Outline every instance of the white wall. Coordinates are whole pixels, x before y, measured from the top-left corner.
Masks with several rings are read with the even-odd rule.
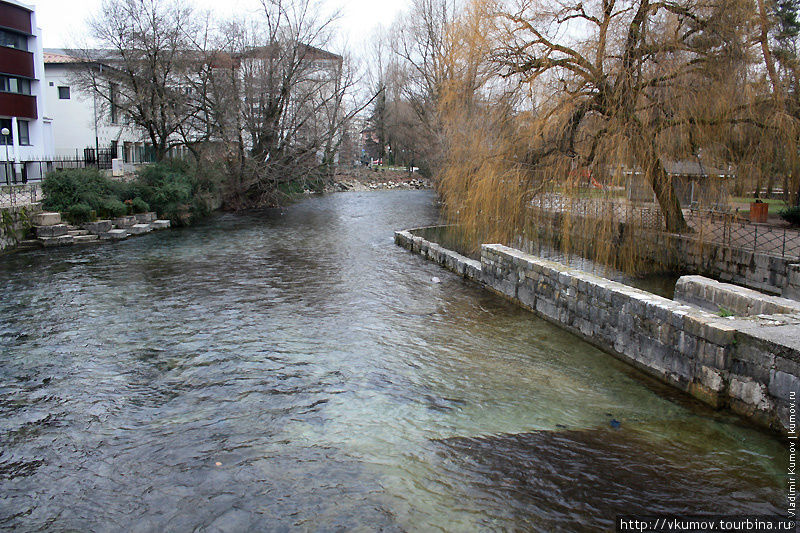
[[[84,148],[95,148],[97,139],[100,149],[109,149],[112,140],[117,140],[121,148],[125,142],[140,142],[143,136],[132,127],[119,124],[111,124],[109,114],[103,111],[106,107],[101,98],[82,92],[75,86],[70,73],[74,65],[58,63],[45,64],[45,86],[50,114],[53,119],[53,132],[56,157],[73,157],[77,154],[82,158]],[[70,87],[70,99],[66,100],[59,99],[58,86]],[[97,126],[95,129],[95,109],[97,113]]]

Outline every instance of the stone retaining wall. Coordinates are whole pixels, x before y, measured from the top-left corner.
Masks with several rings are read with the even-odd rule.
[[[24,206],[6,207],[0,208],[0,251],[4,251],[12,248],[25,238],[32,225],[31,220],[32,215],[42,210],[38,204]]]
[[[674,299],[679,302],[686,303],[717,313],[728,313],[738,316],[746,316],[800,313],[800,302],[775,296],[767,295],[757,291],[717,281],[701,276],[683,276],[678,281],[675,288]]]
[[[727,318],[550,261],[498,244],[482,245],[480,264],[404,230],[394,235],[397,243],[501,294],[663,381],[676,387],[717,408],[727,408],[773,430],[786,434],[789,430],[789,401],[800,393],[800,314],[775,315],[767,318]]]

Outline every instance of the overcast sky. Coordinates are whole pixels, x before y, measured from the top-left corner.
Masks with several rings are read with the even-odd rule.
[[[99,9],[103,0],[23,0],[24,3],[36,5],[37,22],[43,33],[43,45],[47,48],[62,48],[81,44],[85,39],[85,20]],[[400,11],[407,8],[410,0],[327,0],[326,4],[332,11],[338,8],[342,10],[342,17],[339,22],[340,33],[356,52],[360,51],[364,41],[379,24],[388,27]],[[185,0],[199,9],[211,10],[223,17],[229,16],[235,13],[257,13],[260,3],[256,0]]]

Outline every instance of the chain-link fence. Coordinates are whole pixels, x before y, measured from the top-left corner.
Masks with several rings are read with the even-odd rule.
[[[29,184],[11,185],[0,185],[0,207],[14,207],[28,205],[39,202],[43,199],[40,183],[27,183]]]

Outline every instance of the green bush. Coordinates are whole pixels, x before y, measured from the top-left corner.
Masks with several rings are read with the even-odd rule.
[[[131,200],[131,204],[133,213],[147,213],[150,209],[149,204],[139,197],[136,197]]]
[[[108,218],[115,218],[125,216],[127,213],[127,206],[117,198],[113,197],[107,197],[102,200],[98,210],[98,213],[102,216]]]
[[[93,210],[91,206],[85,203],[78,203],[68,207],[67,213],[69,221],[73,224],[80,224],[91,221],[93,218]]]
[[[132,181],[120,181],[109,179],[95,168],[61,170],[48,173],[43,182],[43,191],[45,195],[44,208],[70,215],[72,207],[82,204],[80,208],[75,207],[75,216],[85,216],[85,206],[102,218],[116,218],[131,213],[141,213],[153,210],[162,218],[168,218],[177,224],[187,224],[208,214],[213,199],[216,186],[212,177],[217,174],[215,168],[195,168],[183,161],[168,161],[143,167]]]
[[[68,169],[55,171],[48,174],[43,181],[42,187],[45,198],[42,206],[48,210],[63,212],[67,212],[71,206],[80,203],[84,203],[96,209],[99,205],[100,199],[112,193],[113,183],[96,169],[92,168],[84,169]]]
[[[779,211],[779,216],[784,220],[790,223],[791,225],[796,226],[800,225],[800,206],[794,206],[785,208]]]

